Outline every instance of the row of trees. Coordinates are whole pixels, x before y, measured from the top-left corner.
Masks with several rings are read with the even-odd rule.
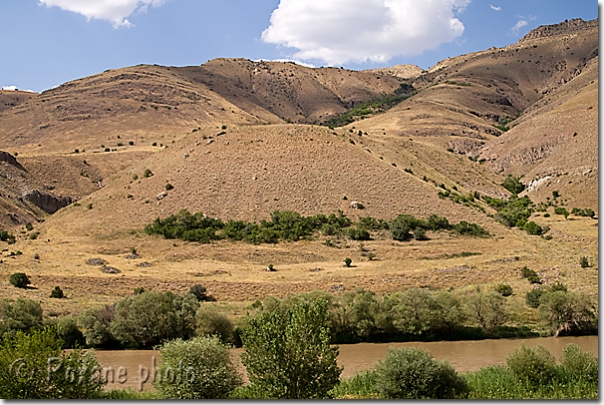
[[[507,325],[517,324],[510,313],[505,294],[495,291],[482,291],[462,296],[445,290],[431,291],[424,289],[412,288],[405,291],[383,296],[364,290],[348,292],[339,297],[323,291],[297,294],[281,299],[270,296],[252,305],[252,313],[232,320],[210,303],[200,303],[199,299],[206,299],[205,294],[176,294],[169,292],[147,292],[143,291],[119,300],[112,305],[87,310],[78,317],[67,317],[43,321],[41,304],[20,297],[14,302],[0,301],[0,333],[14,334],[18,331],[29,331],[43,328],[46,324],[54,325],[68,348],[78,345],[106,348],[150,348],[165,341],[180,338],[186,340],[198,336],[217,335],[222,341],[242,346],[242,337],[255,314],[285,313],[297,304],[323,300],[327,303],[328,323],[333,343],[378,342],[428,340],[474,339],[487,337],[534,336],[529,328]],[[585,294],[569,291],[558,283],[527,293],[527,305],[538,309],[539,319],[555,334],[588,334],[597,332],[597,307]]]
[[[320,232],[325,236],[345,236],[355,240],[367,240],[371,238],[370,231],[389,230],[393,239],[402,241],[411,239],[426,240],[426,231],[451,231],[458,234],[483,237],[489,235],[487,231],[475,224],[462,221],[457,224],[450,224],[446,218],[432,215],[426,219],[417,219],[411,215],[401,214],[390,222],[372,217],[362,217],[355,224],[340,211],[336,214],[309,216],[305,217],[294,211],[276,211],[271,214],[270,221],[263,220],[258,223],[230,220],[226,223],[219,219],[210,218],[201,213],[190,214],[186,209],[164,219],[157,218],[152,224],[145,226],[146,233],[153,235],[161,235],[166,238],[207,243],[215,240],[226,239],[233,241],[244,241],[252,243],[276,243],[280,241],[296,241],[312,237],[315,232]]]

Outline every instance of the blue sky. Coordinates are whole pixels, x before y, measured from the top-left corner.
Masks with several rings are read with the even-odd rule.
[[[593,19],[598,17],[598,3],[591,0],[282,0],[1,0],[0,5],[0,46],[2,57],[0,65],[0,85],[42,91],[65,82],[111,69],[141,64],[156,64],[174,66],[198,65],[216,57],[235,57],[272,60],[291,59],[317,66],[341,66],[351,69],[375,68],[404,63],[414,64],[426,69],[444,58],[514,43],[534,27],[574,18]]]

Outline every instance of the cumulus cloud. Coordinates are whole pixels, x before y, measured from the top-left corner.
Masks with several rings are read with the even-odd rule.
[[[134,25],[126,18],[136,11],[142,12],[146,12],[149,6],[158,7],[162,5],[167,0],[40,0],[40,5],[44,5],[48,7],[58,7],[64,10],[81,14],[85,16],[88,20],[92,19],[105,20],[111,22],[114,28],[127,27],[131,27]]]
[[[519,34],[519,30],[523,27],[529,24],[528,23],[526,20],[522,19],[521,19],[511,28],[511,33],[512,31],[513,35],[518,36]]]
[[[501,11],[501,7],[499,6],[490,5],[490,8],[495,11]]]
[[[437,0],[427,1],[405,0],[281,0],[277,8],[273,12],[270,19],[270,25],[262,34],[263,41],[285,47],[297,48],[298,52],[291,55],[292,59],[325,61],[328,65],[336,65],[348,62],[385,62],[395,56],[408,56],[417,55],[428,49],[433,49],[446,42],[450,42],[461,36],[464,30],[464,24],[455,16],[469,4],[470,0]]]

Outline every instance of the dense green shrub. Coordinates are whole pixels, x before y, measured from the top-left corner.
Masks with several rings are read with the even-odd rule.
[[[7,332],[14,334],[15,331],[23,331],[28,332],[42,327],[42,309],[40,303],[29,299],[19,298],[13,303],[5,299],[0,300],[0,335]]]
[[[569,213],[566,208],[562,207],[555,207],[554,212],[554,213],[558,215],[562,215],[566,218],[565,219],[569,216]]]
[[[215,308],[210,308],[205,305],[201,305],[197,311],[195,317],[195,334],[198,336],[210,336],[214,335],[219,337],[223,342],[233,342],[233,334],[234,328],[233,324],[228,317],[223,314],[218,312]]]
[[[49,325],[55,328],[56,333],[63,342],[63,349],[80,347],[84,346],[86,342],[84,337],[77,324],[77,318],[70,316],[66,316],[50,321],[49,320]]]
[[[521,270],[521,273],[523,278],[527,278],[531,276],[537,276],[537,274],[534,270],[527,268],[529,267],[524,266]]]
[[[504,297],[505,297],[509,296],[513,294],[513,290],[512,287],[506,284],[500,284],[495,287],[495,291],[496,291]]]
[[[581,268],[585,268],[589,267],[589,262],[587,257],[586,256],[582,256],[580,259],[579,263],[581,267]]]
[[[555,336],[557,336],[562,333],[569,334],[580,332],[587,332],[593,329],[597,323],[597,317],[594,303],[583,293],[559,291],[548,291],[540,296],[539,315],[541,321],[547,325]]]
[[[524,226],[524,230],[530,235],[540,235],[543,233],[543,229],[537,224],[533,221],[529,221],[531,222],[527,222]]]
[[[60,299],[65,297],[64,294],[63,290],[58,286],[55,286],[53,290],[51,291],[50,298],[55,298]]]
[[[256,318],[250,319],[248,327],[242,337],[244,349],[242,361],[247,371],[251,386],[265,398],[290,399],[317,399],[329,397],[331,391],[338,382],[342,370],[337,364],[338,348],[329,346],[331,334],[328,325],[329,319],[327,301],[318,300],[311,303],[301,302],[284,311],[265,312]]]
[[[82,331],[87,346],[96,347],[103,347],[107,348],[117,345],[117,342],[110,331],[110,324],[114,317],[115,307],[112,305],[105,305],[105,307],[89,309],[83,312],[78,318],[77,322]]]
[[[33,331],[29,334],[19,331],[12,337],[5,337],[0,344],[0,397],[7,399],[85,399],[95,397],[104,385],[98,373],[99,367],[92,351],[85,353],[77,349],[67,353],[62,351],[63,343],[51,327],[40,331]]]
[[[524,225],[532,213],[534,205],[527,196],[520,198],[514,195],[507,200],[505,200],[483,196],[483,200],[497,211],[493,218],[507,227],[518,227]]]
[[[389,228],[391,235],[394,240],[403,241],[409,240],[411,236],[410,231],[411,233],[412,228],[408,216],[404,215],[400,215],[390,222]]]
[[[536,275],[531,275],[526,279],[532,284],[542,284],[542,280],[541,280],[540,276]]]
[[[515,376],[521,381],[536,387],[547,384],[554,376],[556,371],[555,366],[555,359],[545,347],[538,345],[533,349],[522,344],[517,348],[513,352],[509,354],[506,360],[507,365]]]
[[[352,259],[348,258],[345,258],[344,261],[345,267],[350,267],[352,262]]]
[[[370,236],[369,232],[365,229],[359,226],[357,227],[351,227],[347,229],[347,234],[350,239],[355,240],[370,240]]]
[[[147,348],[160,343],[165,340],[180,338],[188,338],[193,336],[195,325],[195,314],[199,306],[197,299],[191,294],[180,295],[169,292],[144,292],[144,293],[123,298],[115,303],[115,313],[109,327],[111,333],[124,347]]]
[[[419,241],[428,240],[425,229],[423,228],[416,228],[413,232],[413,238]]]
[[[6,242],[9,244],[14,244],[16,241],[16,239],[14,235],[7,232],[8,231],[0,230],[0,241]]]
[[[208,301],[211,299],[210,298],[207,294],[207,289],[201,285],[199,284],[195,284],[190,288],[189,293],[196,297],[198,301]]]
[[[187,341],[178,339],[167,342],[159,346],[162,363],[158,371],[158,378],[153,384],[161,396],[167,399],[216,399],[227,398],[232,390],[241,385],[242,381],[231,359],[228,348],[218,337],[196,337]],[[170,367],[171,373],[167,372]]]
[[[466,396],[468,391],[465,381],[453,368],[447,361],[439,362],[427,350],[418,348],[390,348],[384,359],[379,361],[375,367],[377,391],[385,398],[398,399],[436,399],[457,398]]]
[[[572,209],[571,214],[573,215],[580,216],[589,217],[593,218],[595,215],[595,213],[592,209],[588,208],[584,209],[576,208],[576,207]]]
[[[334,398],[354,399],[379,398],[376,385],[377,383],[377,377],[374,370],[365,370],[367,371],[358,372],[353,376],[347,379],[340,380],[340,382],[334,388],[331,393]]]
[[[540,304],[540,298],[544,292],[544,290],[540,288],[536,288],[526,293],[525,301],[527,306],[531,307],[532,308],[538,308]]]
[[[460,221],[459,223],[452,226],[453,231],[461,235],[467,235],[479,237],[486,237],[490,235],[488,231],[478,225],[473,223],[469,223],[465,221]]]
[[[27,286],[31,283],[28,277],[25,273],[21,272],[16,272],[18,273],[13,273],[10,278],[10,284],[18,288],[27,288]]]
[[[566,346],[563,350],[563,354],[559,362],[559,367],[557,371],[558,377],[564,383],[577,385],[583,383],[598,384],[598,359],[592,352],[583,352],[578,345],[571,343]]]
[[[515,177],[511,175],[508,175],[508,176],[501,185],[513,194],[518,194],[524,190],[525,186],[520,181],[521,177]]]

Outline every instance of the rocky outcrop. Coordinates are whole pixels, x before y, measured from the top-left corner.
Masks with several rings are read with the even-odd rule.
[[[17,160],[13,155],[9,153],[4,151],[0,151],[0,162],[5,162],[21,170],[25,171],[25,169]]]
[[[55,196],[49,193],[43,191],[37,190],[30,190],[23,194],[23,198],[48,213],[51,214],[55,213],[58,210],[68,205],[74,200],[70,197]]]
[[[531,31],[522,38],[519,42],[535,39],[550,37],[558,35],[567,35],[589,29],[598,29],[598,19],[586,21],[579,18],[576,19],[566,20],[558,24],[541,26]]]

